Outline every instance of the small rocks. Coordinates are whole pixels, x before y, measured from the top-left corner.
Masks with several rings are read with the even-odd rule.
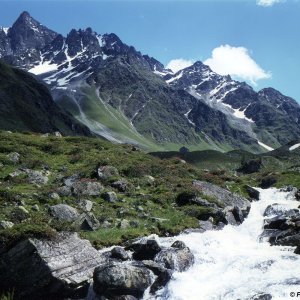
[[[50,171],[36,171],[28,169],[26,169],[25,172],[27,173],[28,177],[28,182],[31,184],[43,185],[47,184],[49,179],[48,177],[50,173],[48,172]]]
[[[60,198],[59,194],[55,192],[49,194],[49,198],[55,200],[59,200]]]
[[[55,133],[54,131],[54,136],[58,138],[62,138],[62,134],[58,131],[56,131]]]
[[[81,214],[76,220],[75,223],[79,226],[81,230],[90,231],[95,231],[100,228],[100,224],[96,217],[95,217],[93,213],[89,212]]]
[[[96,294],[107,297],[107,298],[111,299],[117,296],[127,295],[131,295],[135,297],[140,298],[143,296],[144,292],[151,284],[151,275],[149,270],[144,267],[133,266],[115,262],[113,263],[106,263],[98,267],[94,271],[94,283],[93,287]]]
[[[129,221],[126,219],[122,219],[124,220],[120,220],[122,221],[120,222],[118,227],[122,228],[120,229],[125,229],[129,227],[130,225]]]
[[[103,199],[108,202],[116,202],[118,200],[117,195],[116,193],[111,191],[112,192],[105,192],[103,195]]]
[[[11,228],[15,225],[14,224],[13,222],[1,220],[0,223],[0,230],[2,229],[6,229]]]
[[[111,251],[111,258],[118,259],[124,261],[129,260],[130,258],[127,252],[121,247],[114,247]]]
[[[16,152],[11,152],[13,153],[9,153],[7,156],[7,159],[12,162],[16,164],[17,163],[19,162],[20,158],[20,154]]]
[[[61,221],[73,222],[77,220],[79,218],[79,214],[77,210],[74,208],[68,205],[63,204],[60,204],[52,206],[49,209],[49,213],[55,218]]]
[[[115,167],[107,165],[108,166],[101,166],[97,168],[97,175],[98,179],[103,180],[107,180],[111,178],[119,176],[119,172],[118,171]]]
[[[128,182],[124,179],[119,179],[121,180],[116,181],[111,184],[112,187],[117,189],[120,192],[125,192],[127,190],[128,186]]]

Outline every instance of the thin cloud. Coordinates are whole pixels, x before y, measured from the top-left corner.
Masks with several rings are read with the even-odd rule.
[[[209,66],[212,70],[221,75],[230,75],[237,79],[244,80],[249,82],[255,86],[259,80],[271,78],[271,73],[266,71],[259,66],[251,57],[247,48],[241,47],[233,47],[229,45],[222,45],[212,50],[212,57],[204,61],[205,64]]]
[[[272,6],[277,3],[284,2],[284,0],[257,0],[257,5],[265,7],[269,7]]]
[[[170,69],[175,73],[182,69],[186,68],[190,66],[194,63],[192,60],[188,60],[180,58],[178,59],[174,59],[169,62],[166,67],[168,69]]]

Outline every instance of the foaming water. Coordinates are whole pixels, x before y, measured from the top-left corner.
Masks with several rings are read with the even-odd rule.
[[[289,193],[281,192],[276,189],[260,190],[261,201],[252,203],[250,213],[242,225],[236,226],[227,225],[222,231],[208,231],[204,233],[197,233],[183,234],[173,238],[160,239],[161,244],[169,245],[175,240],[180,240],[186,243],[195,256],[195,264],[187,271],[182,273],[176,272],[167,287],[155,297],[145,297],[151,299],[194,300],[226,300],[249,299],[255,295],[263,293],[272,295],[273,299],[291,299],[290,292],[300,292],[300,256],[293,253],[294,247],[271,246],[266,242],[259,242],[259,237],[263,229],[263,213],[268,205],[276,203],[283,209],[297,208],[299,204]]]

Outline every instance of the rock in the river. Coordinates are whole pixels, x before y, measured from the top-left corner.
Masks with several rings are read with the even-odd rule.
[[[246,185],[245,186],[246,191],[251,199],[255,200],[259,200],[260,196],[260,195],[259,191],[250,186]]]
[[[266,177],[261,180],[260,187],[264,189],[270,188],[272,186],[277,182],[277,179],[273,176],[268,176]]]
[[[109,262],[97,267],[94,271],[94,283],[93,287],[97,295],[106,297],[109,299],[113,299],[117,296],[126,295],[131,295],[135,297],[140,298],[143,296],[144,292],[151,284],[151,274],[149,270],[145,267],[133,266],[132,265],[114,262]]]
[[[264,294],[258,294],[252,297],[250,300],[271,300],[272,298],[273,297],[269,294],[262,293]]]
[[[130,246],[125,249],[133,251],[133,256],[132,254],[133,259],[138,260],[153,260],[156,255],[157,254],[161,251],[161,247],[158,244],[156,240],[152,239],[148,239],[148,240],[131,244]]]
[[[117,246],[118,247],[114,247],[111,251],[111,258],[118,259],[124,261],[129,260],[130,258],[127,252],[121,247]]]
[[[47,299],[65,299],[71,297],[81,298],[85,297],[89,283],[93,275],[94,268],[100,264],[105,262],[105,258],[101,256],[97,250],[92,247],[89,241],[80,239],[76,233],[61,233],[53,240],[46,240],[28,239],[21,242],[0,256],[2,269],[0,273],[0,281],[3,288],[14,291],[21,299],[30,299],[34,300]]]
[[[118,172],[117,168],[116,168],[112,166],[107,165],[105,166],[101,166],[97,168],[97,175],[98,179],[102,180],[106,180],[111,178],[119,176],[119,172]]]
[[[49,207],[49,213],[55,218],[61,221],[73,222],[77,220],[79,216],[79,215],[78,211],[74,208],[68,205],[63,204],[60,204],[56,205]]]
[[[179,243],[176,242],[169,248],[164,249],[157,254],[154,261],[168,269],[180,271],[181,272],[187,270],[194,262],[194,256],[188,247],[185,246],[184,243],[181,242]]]

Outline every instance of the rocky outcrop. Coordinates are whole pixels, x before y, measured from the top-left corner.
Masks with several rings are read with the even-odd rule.
[[[14,289],[16,295],[21,299],[64,299],[70,297],[83,297],[87,294],[87,289],[95,267],[105,262],[105,258],[99,254],[97,250],[92,247],[89,241],[80,239],[76,233],[61,233],[53,240],[46,240],[28,239],[21,242],[9,250],[1,256],[1,267],[0,279],[2,287],[10,290]]]
[[[68,205],[63,204],[60,204],[56,205],[49,207],[49,213],[56,219],[60,221],[74,222],[75,221],[78,219],[79,215],[78,211],[74,208]]]

